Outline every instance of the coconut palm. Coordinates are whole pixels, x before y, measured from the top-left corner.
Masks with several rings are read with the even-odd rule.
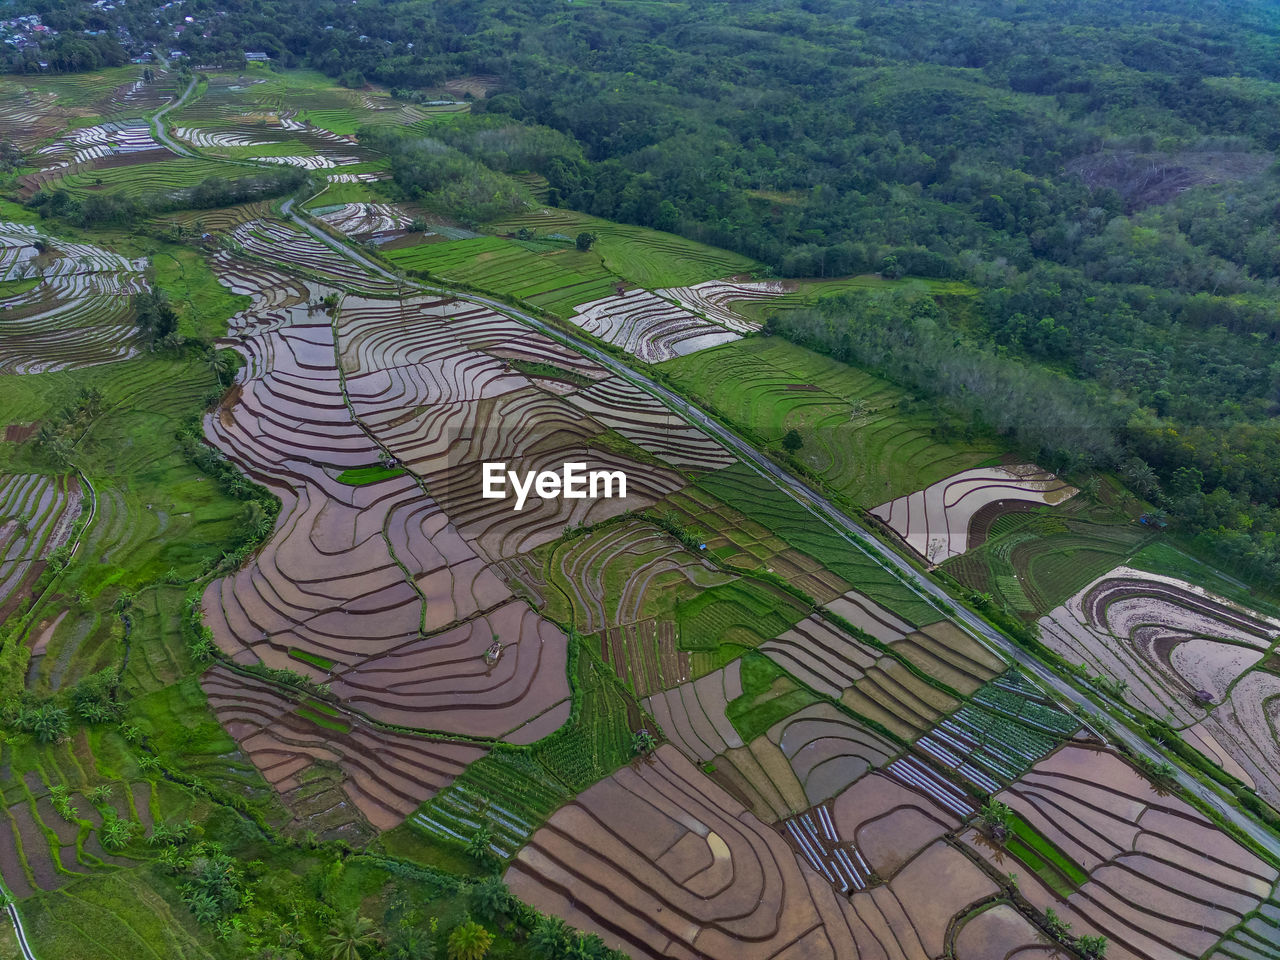
[[[470,886],[467,892],[467,901],[471,910],[484,921],[495,922],[507,911],[512,897],[506,885],[499,876],[490,876],[477,881]]]
[[[541,960],[556,960],[567,950],[571,940],[571,933],[564,919],[552,916],[544,916],[539,919],[529,940],[529,945],[532,953]]]
[[[466,920],[451,932],[448,940],[447,951],[449,960],[483,960],[493,943],[493,936],[484,927],[472,920]]]
[[[377,947],[377,936],[372,920],[358,915],[358,910],[354,909],[339,917],[325,938],[324,945],[331,960],[360,960]]]

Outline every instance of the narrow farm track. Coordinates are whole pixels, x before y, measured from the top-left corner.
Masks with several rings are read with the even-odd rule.
[[[480,304],[516,320],[588,357],[628,383],[654,396],[679,415],[714,438],[797,501],[818,520],[835,530],[855,549],[907,584],[918,595],[938,611],[938,620],[951,619],[961,624],[971,635],[1018,663],[1060,698],[1091,713],[1096,709],[1087,697],[977,615],[955,603],[945,590],[887,544],[871,551],[865,544],[878,542],[872,533],[817,491],[787,471],[689,401],[589,343],[502,302],[479,295],[407,281],[329,235],[294,211],[292,198],[282,206],[282,213],[312,236],[380,276],[414,288]],[[1280,839],[1246,816],[1209,788],[1180,769],[1176,772],[1178,785],[1209,806],[1274,857],[1280,859]],[[1160,763],[1167,759],[1130,730],[1117,726],[1113,736],[1139,755]]]

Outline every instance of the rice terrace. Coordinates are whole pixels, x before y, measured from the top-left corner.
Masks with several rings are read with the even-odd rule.
[[[459,11],[423,0],[261,4],[10,3],[0,24],[0,960],[1280,960],[1280,593],[1268,551],[1277,487],[1248,454],[1268,448],[1280,360],[1253,371],[1230,338],[1270,351],[1268,241],[1191,228],[1224,206],[1272,197],[1244,116],[1229,137],[1186,105],[1104,112],[1060,73],[1036,12],[1016,27],[1027,56],[996,70],[975,48],[917,55],[921,1],[735,11],[700,2]],[[760,114],[767,89],[709,90],[814,58],[848,118]],[[1209,85],[1270,111],[1270,66],[1246,57]],[[1252,382],[1210,416],[1187,384],[1187,366]],[[1186,254],[1168,291],[1116,251],[1164,248]],[[964,0],[940,29],[1014,29],[986,0]],[[1126,57],[1143,60],[1181,0],[1158,0]],[[643,100],[721,105],[650,124]],[[1135,339],[1123,364],[1102,359],[1119,317]],[[1142,189],[1117,168],[1141,151],[1151,177],[1173,177]],[[986,136],[995,116],[1024,129],[1010,151]],[[828,143],[822,124],[895,124]],[[712,72],[686,61],[686,30],[703,37]],[[957,147],[935,141],[925,115],[956,126]],[[1178,150],[1198,145],[1195,163],[1168,174]],[[653,58],[680,53],[662,80],[650,77]],[[624,71],[603,65],[614,48],[637,58]]]

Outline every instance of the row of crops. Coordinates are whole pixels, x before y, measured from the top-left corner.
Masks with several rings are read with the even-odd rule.
[[[912,401],[904,391],[877,377],[772,337],[743,340],[669,361],[661,367],[671,382],[762,442],[777,442],[789,429],[797,429],[805,445],[793,455],[833,489],[868,508],[920,488],[988,459],[995,450],[988,444],[951,442],[938,436],[938,412]]]
[[[508,858],[523,845],[548,815],[576,794],[628,762],[633,756],[632,726],[629,717],[638,711],[613,674],[584,644],[575,657],[575,712],[569,724],[529,749],[498,748],[469,766],[455,782],[428,801],[409,821],[437,838],[456,843],[468,843],[483,829],[491,835],[490,848],[495,855]]]
[[[913,623],[924,624],[939,620],[939,614],[932,606],[921,599],[905,584],[878,565],[828,526],[819,522],[807,510],[745,464],[736,464],[700,478],[695,485],[764,526],[791,545],[809,555],[846,581],[857,585],[860,592]]]
[[[607,297],[613,293],[619,278],[602,267],[596,255],[577,251],[568,243],[556,245],[527,245],[496,237],[479,237],[439,243],[430,243],[387,251],[387,258],[406,270],[423,271],[443,281],[466,285],[532,303],[556,315],[568,317],[577,305]]]
[[[1044,695],[1016,671],[1011,671],[986,685],[967,703],[939,722],[916,742],[916,747],[938,764],[962,776],[984,793],[991,794],[1012,782],[1050,752],[1079,726],[1073,718],[1045,702]]]

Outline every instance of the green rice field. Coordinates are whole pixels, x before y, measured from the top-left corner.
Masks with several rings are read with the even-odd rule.
[[[798,430],[804,442],[795,458],[833,490],[860,507],[873,507],[989,460],[997,452],[994,445],[941,437],[934,411],[886,381],[778,338],[752,337],[668,361],[660,367],[670,384],[765,444],[777,444],[790,429]]]
[[[422,271],[441,281],[463,284],[498,295],[529,302],[557,316],[569,317],[577,305],[613,295],[618,277],[601,266],[599,257],[591,252],[583,253],[566,244],[525,244],[496,237],[481,237],[440,243],[429,243],[388,251],[387,258],[406,270]]]
[[[607,270],[637,285],[650,288],[682,286],[754,271],[760,266],[746,257],[680,237],[646,228],[615,223],[568,210],[548,208],[494,224],[493,230],[513,233],[522,228],[532,230],[539,236],[558,235],[571,238],[584,231],[596,234],[597,240],[592,249]]]

